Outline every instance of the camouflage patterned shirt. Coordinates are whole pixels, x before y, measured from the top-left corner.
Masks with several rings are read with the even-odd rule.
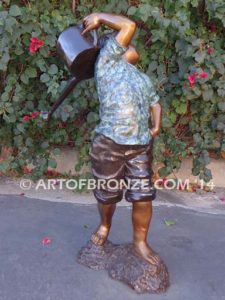
[[[100,109],[99,113],[100,117],[100,123],[95,127],[95,132],[102,134],[112,139],[117,143],[131,145],[139,144],[143,145],[148,144],[151,138],[151,135],[148,124],[149,117],[149,107],[159,101],[159,98],[155,91],[152,83],[148,76],[139,70],[133,65],[129,63],[122,58],[122,55],[126,52],[127,48],[120,45],[114,37],[110,37],[101,49],[95,64],[95,79],[100,105]]]

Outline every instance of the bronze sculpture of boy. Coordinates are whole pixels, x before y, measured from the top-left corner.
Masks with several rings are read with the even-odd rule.
[[[103,24],[113,29],[116,33],[107,39],[98,56],[95,66],[95,78],[100,104],[100,122],[96,128],[90,154],[91,158],[93,176],[97,180],[103,179],[126,180],[131,182],[135,179],[147,179],[149,184],[144,188],[132,189],[132,183],[125,193],[125,199],[132,203],[133,243],[133,251],[149,263],[158,265],[160,259],[158,254],[148,245],[147,237],[152,215],[152,202],[157,194],[151,180],[152,174],[151,164],[152,160],[152,149],[154,138],[159,132],[161,124],[161,107],[158,102],[159,98],[154,89],[151,81],[147,75],[137,69],[135,65],[138,61],[139,55],[134,46],[130,44],[136,30],[136,23],[123,16],[105,13],[92,13],[84,18],[83,23],[85,28],[82,34],[99,27]],[[91,241],[96,245],[104,245],[108,237],[114,212],[116,208],[116,203],[122,200],[123,193],[121,189],[104,188],[100,187],[93,192],[97,200],[101,221],[96,231],[92,234]],[[147,128],[150,116],[153,125],[151,129]]]

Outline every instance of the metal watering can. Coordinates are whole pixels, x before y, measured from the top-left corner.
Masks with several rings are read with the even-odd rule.
[[[73,25],[63,31],[60,35],[57,41],[57,52],[62,61],[64,62],[69,70],[73,76],[68,83],[52,107],[48,115],[48,120],[49,122],[54,112],[58,107],[72,91],[80,80],[91,79],[94,75],[94,65],[100,49],[98,45],[98,40],[96,31],[91,32],[93,33],[87,32],[84,36],[80,34],[84,29],[82,25]]]

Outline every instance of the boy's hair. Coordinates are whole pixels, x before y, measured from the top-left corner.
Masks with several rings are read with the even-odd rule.
[[[111,37],[115,37],[117,33],[117,31],[111,31],[113,32],[106,33],[101,35],[98,39],[98,45],[100,48],[104,47],[105,44],[107,40]]]

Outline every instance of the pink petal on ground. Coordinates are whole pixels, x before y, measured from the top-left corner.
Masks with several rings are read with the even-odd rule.
[[[45,245],[47,245],[51,243],[51,239],[47,237],[44,237],[42,240],[42,244]]]
[[[223,198],[220,198],[221,202],[225,202],[225,197],[221,197]]]
[[[20,196],[24,196],[26,194],[24,193],[20,193]]]

